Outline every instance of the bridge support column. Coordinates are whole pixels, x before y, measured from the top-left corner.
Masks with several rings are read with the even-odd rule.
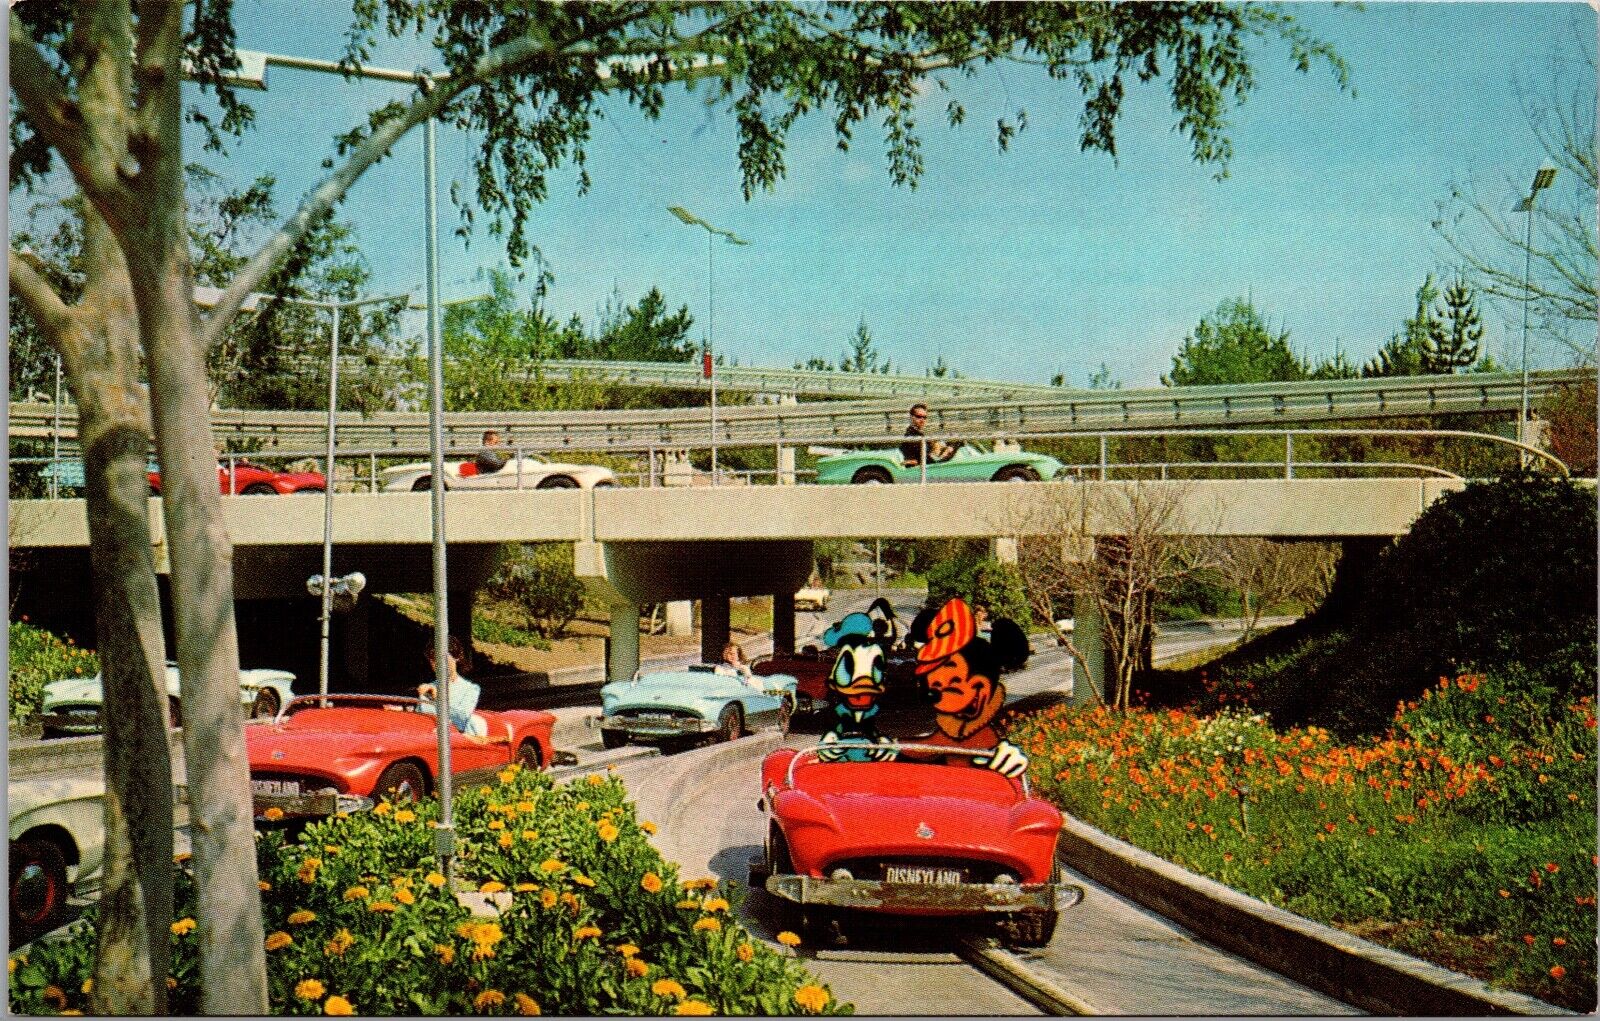
[[[723,594],[712,594],[704,597],[701,602],[701,653],[703,662],[715,663],[721,661],[722,651],[730,636],[730,597]]]
[[[794,654],[796,633],[795,618],[794,593],[779,593],[773,594],[773,651],[775,655],[790,655]]]
[[[1014,565],[1018,563],[1018,540],[1013,537],[993,537],[990,541],[990,556],[1000,562]]]
[[[693,471],[687,450],[667,450],[661,452],[662,462],[662,485],[667,486],[687,486],[692,484]]]
[[[1074,663],[1074,676],[1071,705],[1083,706],[1096,704],[1096,695],[1100,704],[1107,703],[1106,667],[1107,659],[1104,648],[1103,625],[1098,599],[1091,593],[1075,593],[1073,600],[1074,623],[1072,641],[1084,660],[1084,664]],[[1082,677],[1086,665],[1089,677]]]
[[[795,447],[779,445],[776,449],[776,464],[777,472],[776,481],[778,485],[794,485],[796,481],[795,468],[796,462]]]
[[[693,600],[674,600],[665,603],[666,631],[667,635],[676,637],[687,636],[693,632]]]
[[[625,680],[630,679],[640,666],[640,617],[638,603],[613,603],[609,609],[609,639],[607,647],[606,677],[608,681]]]

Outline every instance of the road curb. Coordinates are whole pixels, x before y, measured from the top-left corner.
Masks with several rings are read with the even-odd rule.
[[[1065,864],[1095,882],[1188,928],[1201,939],[1350,1005],[1381,1015],[1434,1016],[1525,1015],[1556,1016],[1573,1013],[1531,996],[1492,988],[1483,982],[1293,914],[1194,873],[1069,817],[1064,821],[1059,856]]]
[[[963,941],[959,953],[964,960],[1048,1015],[1057,1016],[1097,1016],[1105,1012],[1087,1002],[1071,990],[1028,968],[1024,962],[1002,948],[987,945],[985,941],[970,938]]]

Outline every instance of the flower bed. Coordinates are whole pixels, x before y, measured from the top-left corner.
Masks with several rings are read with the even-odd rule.
[[[1242,709],[1202,718],[1180,711],[1112,713],[1059,707],[1012,721],[1010,737],[1032,757],[1031,777],[1044,795],[1092,826],[1272,904],[1578,1011],[1595,1007],[1596,876],[1595,709],[1592,696],[1557,706],[1537,692],[1494,677],[1463,675],[1398,708],[1392,729],[1381,738],[1345,745],[1320,728],[1275,731],[1265,717]]]
[[[459,1015],[623,1014],[650,1015],[849,1013],[792,958],[750,937],[734,918],[738,894],[711,878],[681,881],[650,843],[651,823],[637,820],[619,779],[595,775],[558,787],[544,774],[511,767],[500,774],[500,784],[462,791],[455,802],[458,880],[499,907],[498,915],[472,915],[435,869],[432,851],[437,802],[376,807],[374,811],[311,825],[292,843],[270,833],[258,839],[271,1014]],[[12,1012],[37,1014],[88,1008],[93,936],[88,927],[70,940],[35,947],[25,962],[12,959]],[[174,924],[173,1015],[195,1014],[199,1006],[192,880],[184,870],[179,883],[180,919]]]
[[[78,676],[91,676],[99,671],[99,662],[94,653],[74,645],[70,638],[64,641],[53,634],[28,624],[25,617],[9,624],[9,720],[12,727],[25,723],[38,714],[42,705],[44,685],[51,681]]]

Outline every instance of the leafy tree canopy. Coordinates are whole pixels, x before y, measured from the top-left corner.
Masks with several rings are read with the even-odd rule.
[[[1193,335],[1185,338],[1183,345],[1173,359],[1173,370],[1160,378],[1164,386],[1235,384],[1305,379],[1307,368],[1288,346],[1289,331],[1274,334],[1270,331],[1261,315],[1246,298],[1234,298],[1223,302],[1208,316],[1202,318]]]

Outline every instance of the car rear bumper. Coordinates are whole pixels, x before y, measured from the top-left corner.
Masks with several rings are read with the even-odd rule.
[[[855,880],[818,879],[799,875],[773,875],[765,880],[765,889],[772,895],[805,905],[822,905],[888,912],[972,914],[1056,911],[1076,904],[1083,896],[1083,888],[1067,884],[928,884]]]

